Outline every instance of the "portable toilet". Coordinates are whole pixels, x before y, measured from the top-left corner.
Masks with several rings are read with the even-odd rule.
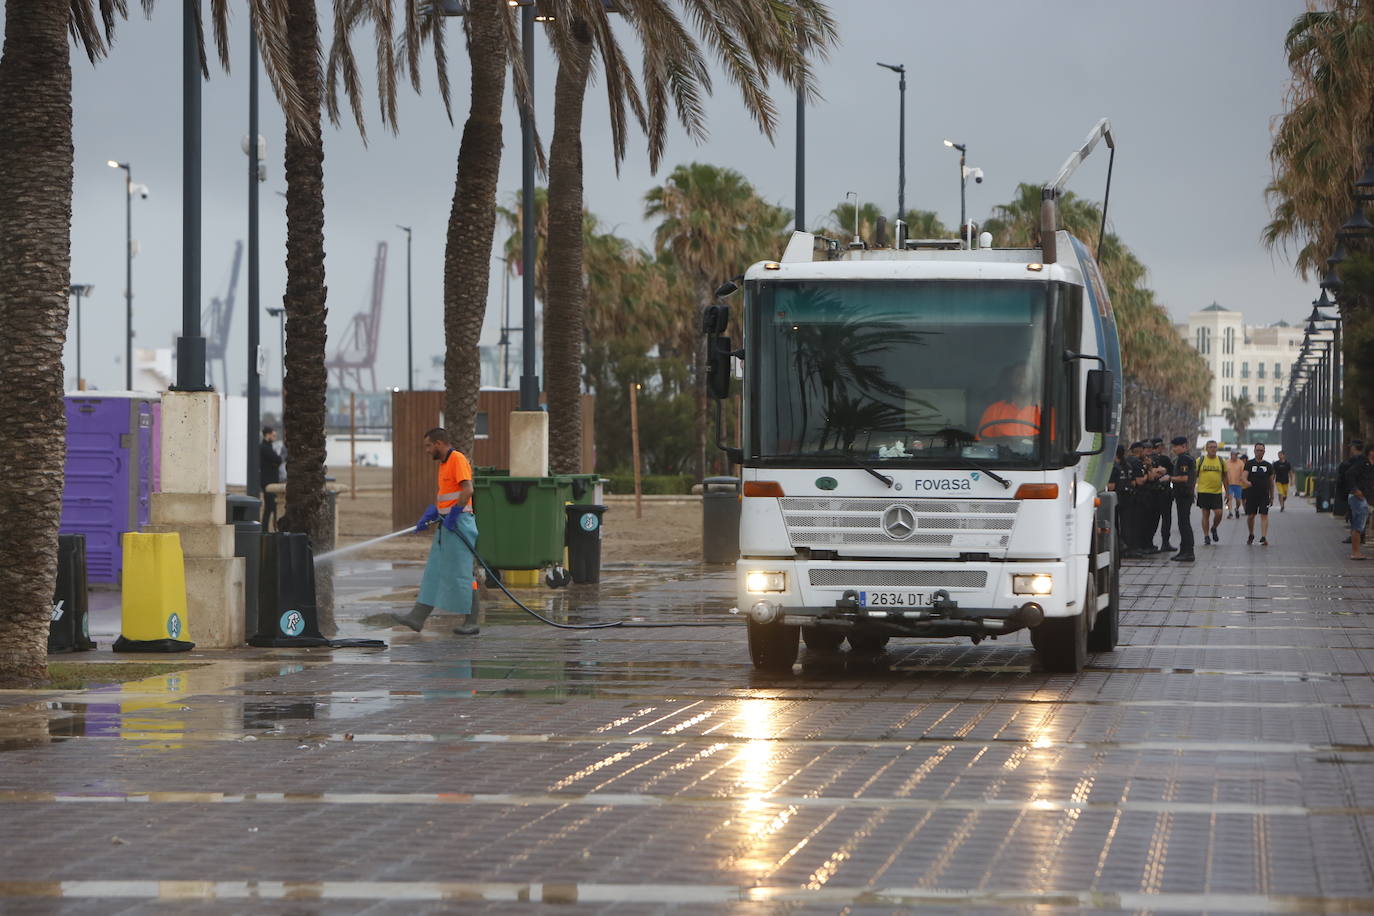
[[[127,531],[138,531],[148,524],[154,481],[157,444],[155,426],[161,403],[157,395],[138,392],[78,392],[65,397],[67,447],[60,533],[86,535],[87,580],[92,583],[118,584],[122,569],[121,534]]]

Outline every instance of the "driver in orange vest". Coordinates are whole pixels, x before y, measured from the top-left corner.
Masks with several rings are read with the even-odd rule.
[[[990,404],[982,414],[977,432],[978,438],[1033,438],[1039,436],[1041,419],[1041,407],[1033,402],[1027,384],[1028,371],[1025,362],[1018,362],[1007,367],[997,388],[1004,393],[1004,398]]]

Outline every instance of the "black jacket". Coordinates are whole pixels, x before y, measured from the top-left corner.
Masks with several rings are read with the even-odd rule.
[[[262,440],[260,444],[259,462],[260,472],[260,484],[280,483],[280,467],[282,463],[282,458],[268,441]]]

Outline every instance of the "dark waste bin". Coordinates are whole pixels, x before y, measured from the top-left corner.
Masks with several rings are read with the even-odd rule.
[[[1316,511],[1322,513],[1331,512],[1334,490],[1331,479],[1326,476],[1319,476],[1316,481],[1314,490]]]
[[[89,638],[88,599],[85,534],[65,534],[58,537],[58,567],[48,642],[48,653],[57,653],[96,649],[96,643]]]
[[[703,507],[702,558],[705,563],[729,563],[739,559],[739,537],[740,515],[739,479],[735,477],[709,477],[703,482],[702,503]]]
[[[568,551],[569,571],[575,584],[599,583],[600,579],[602,527],[602,519],[607,506],[594,504],[570,504],[565,507],[566,517],[564,538]]]
[[[250,635],[256,632],[257,622],[258,590],[262,529],[259,519],[261,501],[255,497],[230,493],[226,498],[227,508],[227,523],[235,526],[235,556],[245,558],[245,634]]]

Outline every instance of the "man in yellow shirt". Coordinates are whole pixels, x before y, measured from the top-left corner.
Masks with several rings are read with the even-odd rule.
[[[474,557],[470,545],[475,546],[478,533],[471,504],[473,488],[471,467],[466,457],[452,446],[448,431],[436,427],[424,434],[423,449],[439,464],[435,502],[428,507],[416,525],[416,532],[420,533],[433,525],[435,530],[416,603],[408,615],[392,615],[396,623],[419,632],[428,616],[437,608],[460,617],[460,624],[453,632],[459,635],[476,635],[479,631],[476,619],[471,617]]]
[[[1217,441],[1210,440],[1206,443],[1204,456],[1197,461],[1197,505],[1201,511],[1202,529],[1204,533],[1204,546],[1219,541],[1219,526],[1222,516],[1224,487],[1227,469],[1224,463],[1217,454]]]

